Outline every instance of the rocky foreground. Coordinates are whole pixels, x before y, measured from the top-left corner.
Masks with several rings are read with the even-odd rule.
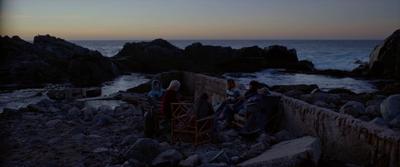
[[[164,166],[169,165],[174,166],[178,165],[183,166],[228,166],[238,164],[246,160],[257,156],[282,141],[288,141],[296,137],[284,130],[274,134],[268,134],[264,133],[258,136],[248,138],[240,136],[235,129],[226,129],[217,135],[214,142],[196,147],[189,143],[180,143],[173,145],[169,143],[169,133],[163,134],[153,139],[145,138],[143,132],[143,112],[140,105],[124,104],[113,109],[107,106],[102,106],[97,109],[85,106],[83,102],[73,101],[61,101],[43,100],[37,104],[16,110],[7,109],[1,115],[1,148],[2,166],[60,166],[105,166]],[[310,150],[319,152],[319,144],[318,139],[310,138],[305,140],[316,144],[316,150]],[[320,158],[318,153],[315,158]],[[299,160],[292,159],[295,163]]]
[[[0,115],[1,140],[1,166],[56,166],[63,164],[62,166],[175,166],[232,166],[236,165],[249,166],[258,164],[274,166],[295,164],[306,166],[317,164],[321,166],[346,166],[345,162],[334,161],[322,158],[319,138],[295,136],[284,129],[279,129],[272,133],[263,133],[252,136],[243,136],[235,129],[222,129],[216,134],[212,143],[201,145],[196,147],[189,143],[170,144],[169,133],[163,133],[152,139],[144,137],[144,116],[142,104],[136,103],[131,99],[143,98],[143,94],[124,92],[117,95],[114,100],[121,100],[132,103],[121,104],[114,109],[108,106],[101,106],[97,108],[90,107],[82,101],[70,100],[45,100],[17,110],[7,109]],[[325,108],[330,108],[342,114],[347,114],[364,121],[400,132],[400,95],[384,96],[386,95],[355,94],[348,91],[338,89],[327,92],[321,91],[314,85],[299,85],[295,86],[275,86],[270,89]]]

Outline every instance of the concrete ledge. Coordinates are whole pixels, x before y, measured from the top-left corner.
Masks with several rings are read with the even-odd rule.
[[[239,166],[244,167],[256,167],[260,166],[265,167],[285,167],[300,166],[298,165],[305,166],[317,166],[321,153],[320,143],[319,139],[309,136],[296,139],[282,142],[275,145],[270,149],[266,151],[260,155],[256,157],[246,161],[239,164]]]

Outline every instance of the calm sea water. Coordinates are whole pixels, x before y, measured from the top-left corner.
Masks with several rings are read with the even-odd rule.
[[[286,46],[290,48],[296,48],[299,59],[312,61],[318,69],[332,69],[351,70],[358,66],[354,61],[360,60],[364,62],[368,62],[369,55],[373,48],[381,42],[380,40],[171,40],[170,42],[179,48],[183,48],[195,42],[200,42],[207,45],[229,46],[233,48],[239,48],[253,46],[258,46],[262,48],[277,44]],[[103,40],[91,41],[86,41],[83,40],[79,41],[73,41],[74,43],[95,50],[97,50],[107,57],[111,57],[118,53],[126,42],[133,42],[131,41],[118,40],[110,41]]]

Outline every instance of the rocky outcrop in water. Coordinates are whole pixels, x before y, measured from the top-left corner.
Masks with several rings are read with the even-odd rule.
[[[122,50],[115,56],[113,58],[121,68],[127,71],[146,72],[156,72],[168,70],[185,70],[199,72],[210,72],[214,73],[233,72],[246,72],[255,71],[267,68],[283,68],[296,70],[309,71],[315,70],[312,63],[307,61],[299,61],[295,49],[288,49],[283,46],[274,45],[263,49],[256,46],[250,47],[246,47],[239,49],[234,49],[230,47],[214,46],[204,45],[200,43],[194,43],[188,46],[184,49],[180,49],[174,46],[167,41],[161,39],[157,39],[149,42],[129,43],[125,44]]]
[[[103,56],[98,52],[87,49],[64,40],[47,35],[43,36],[40,35],[35,37],[33,43],[26,42],[18,37],[1,36],[0,40],[1,45],[0,70],[1,77],[0,82],[1,85],[21,86],[20,85],[31,87],[47,83],[61,83],[70,82],[78,86],[95,85],[110,80],[120,74],[117,68],[110,59]]]
[[[395,31],[392,35],[385,39],[383,43],[375,47],[374,51],[372,52],[370,56],[369,69],[369,73],[372,75],[380,77],[391,77],[395,78],[400,79],[400,29]]]

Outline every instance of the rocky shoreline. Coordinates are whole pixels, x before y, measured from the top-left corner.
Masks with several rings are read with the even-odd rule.
[[[12,37],[0,36],[1,52],[0,75],[1,73],[0,84],[2,89],[7,89],[33,87],[41,87],[49,83],[69,83],[75,86],[94,86],[113,79],[121,74],[134,72],[147,73],[155,73],[173,70],[181,70],[219,75],[229,72],[253,72],[268,68],[280,68],[292,73],[301,73],[323,75],[338,77],[351,77],[365,79],[374,79],[378,78],[399,80],[400,64],[396,56],[399,52],[400,30],[397,30],[371,53],[369,63],[361,65],[352,71],[330,70],[321,70],[315,69],[313,63],[306,60],[299,61],[295,49],[289,49],[284,46],[275,45],[263,48],[255,46],[236,49],[229,47],[211,46],[194,43],[182,50],[162,39],[158,39],[148,42],[138,42],[126,43],[120,52],[111,58],[105,57],[98,52],[74,44],[65,40],[47,35],[39,35],[35,37],[32,43],[23,40],[16,36]]]

